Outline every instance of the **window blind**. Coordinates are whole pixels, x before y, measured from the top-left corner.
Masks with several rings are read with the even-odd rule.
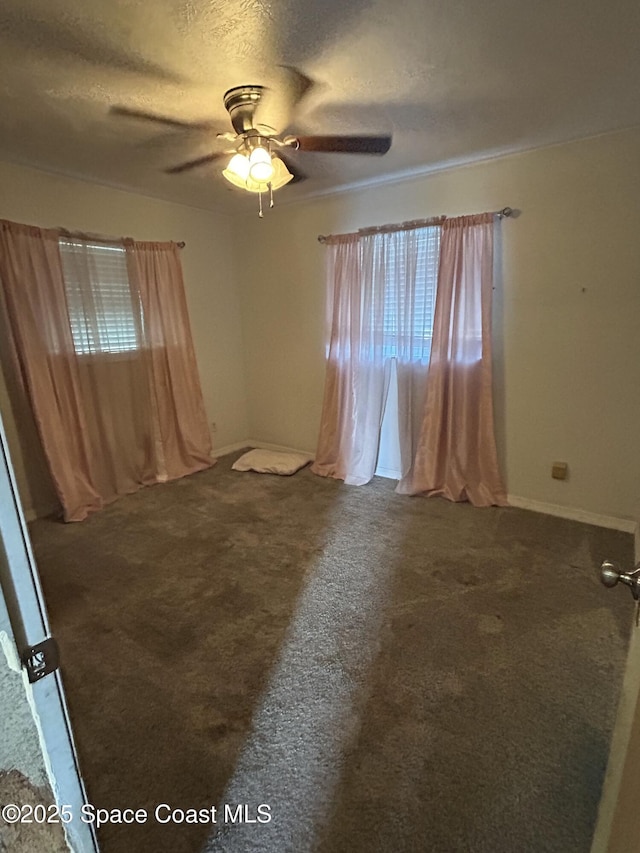
[[[141,348],[140,327],[141,308],[137,299],[132,292],[128,275],[126,253],[121,246],[94,244],[64,239],[59,242],[68,305],[69,317],[75,350],[79,354],[102,353],[123,353]]]
[[[386,240],[384,250],[386,254],[384,290],[383,318],[384,356],[402,358],[412,361],[428,361],[430,356],[435,306],[440,235],[440,228],[430,226],[412,231],[409,239],[401,232],[389,235],[390,239]]]

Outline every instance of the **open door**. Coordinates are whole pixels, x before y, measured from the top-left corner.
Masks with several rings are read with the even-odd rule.
[[[640,629],[634,621],[609,757],[591,853],[639,853],[640,849]],[[636,564],[640,563],[640,526],[636,531],[635,554]],[[634,597],[640,593],[640,582],[637,575],[627,579],[633,582]],[[617,589],[609,594],[628,595],[627,590]],[[630,618],[632,618],[633,600],[629,595]],[[632,571],[632,567],[623,567],[625,571]]]
[[[93,824],[82,820],[82,806],[87,802],[84,785],[80,773],[60,673],[58,669],[55,642],[51,641],[47,615],[34,559],[11,465],[3,424],[0,417],[0,584],[8,612],[16,648],[30,682],[26,686],[37,723],[52,790],[59,809],[67,807],[62,821],[68,845],[74,853],[97,853],[98,847]]]

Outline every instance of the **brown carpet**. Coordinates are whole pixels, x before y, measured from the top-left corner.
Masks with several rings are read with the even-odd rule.
[[[80,525],[38,520],[30,528],[54,632],[61,644],[64,679],[91,803],[104,808],[147,808],[151,818],[141,826],[106,825],[99,831],[104,853],[200,853],[207,851],[294,853],[437,851],[441,853],[587,853],[593,831],[632,615],[632,602],[625,590],[608,591],[598,584],[594,570],[606,556],[630,566],[633,556],[630,535],[511,508],[481,510],[440,500],[396,496],[388,479],[358,489],[302,471],[291,478],[231,472],[234,454],[209,471],[124,498]],[[152,813],[160,802],[179,809],[219,807],[216,824],[158,823]],[[247,805],[242,816],[256,822],[234,823],[224,804]],[[257,822],[259,804],[270,806],[270,823]]]

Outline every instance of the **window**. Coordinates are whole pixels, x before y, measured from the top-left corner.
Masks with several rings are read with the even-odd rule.
[[[141,348],[141,307],[130,286],[125,248],[117,245],[91,243],[64,239],[59,242],[72,336],[76,352],[82,355],[100,353],[124,353]]]
[[[441,226],[426,226],[419,228],[365,235],[360,244],[360,279],[358,284],[361,318],[361,354],[367,360],[396,358],[404,362],[419,362],[428,364],[431,350],[437,281]]]
[[[399,232],[390,234],[385,242],[386,266],[384,285],[383,331],[384,338],[383,351],[385,358],[394,357],[412,361],[429,361],[433,329],[440,235],[440,227],[424,227],[408,233]]]

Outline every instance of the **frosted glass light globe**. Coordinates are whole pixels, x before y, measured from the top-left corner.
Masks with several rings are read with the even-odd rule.
[[[263,183],[269,182],[273,176],[274,170],[269,152],[260,147],[255,147],[251,153],[249,160],[249,177],[256,182]]]

